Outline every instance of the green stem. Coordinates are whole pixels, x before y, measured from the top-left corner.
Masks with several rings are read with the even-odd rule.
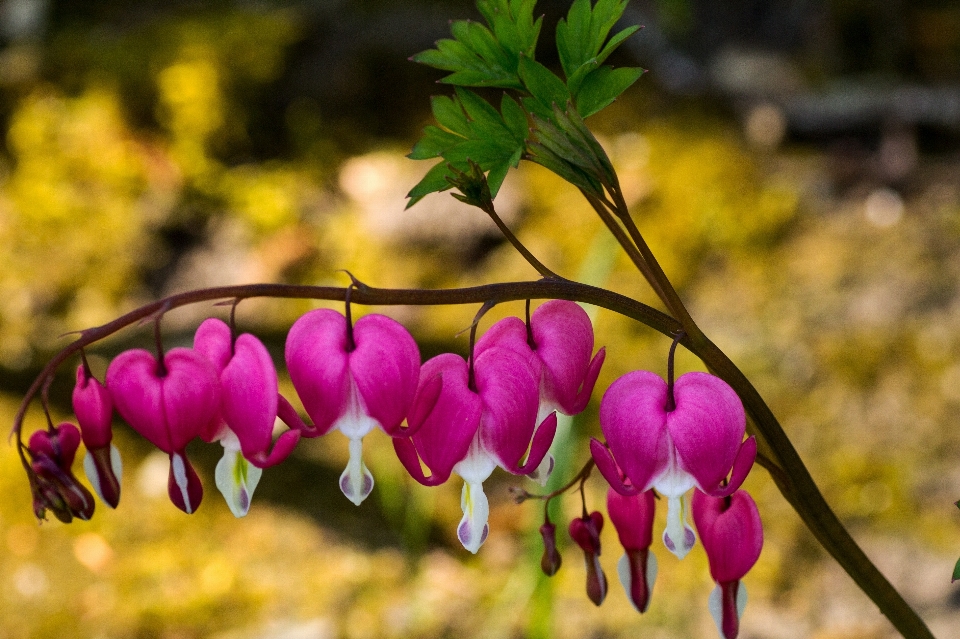
[[[543,264],[525,247],[511,230],[506,225],[499,216],[496,211],[492,201],[487,201],[485,205],[481,208],[493,221],[504,236],[534,269],[544,278],[563,279]]]

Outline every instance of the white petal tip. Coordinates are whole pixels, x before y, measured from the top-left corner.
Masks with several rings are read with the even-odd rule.
[[[251,464],[240,454],[239,450],[225,447],[223,456],[217,465],[215,473],[216,484],[233,515],[238,518],[245,516],[249,512],[252,496],[262,475],[263,470]]]

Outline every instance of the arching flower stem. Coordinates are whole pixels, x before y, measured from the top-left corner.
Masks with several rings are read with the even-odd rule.
[[[352,291],[351,302],[374,305],[443,305],[474,304],[494,300],[498,303],[531,299],[560,299],[587,303],[610,310],[640,322],[672,338],[681,327],[688,334],[679,341],[707,365],[710,370],[736,390],[750,418],[749,432],[757,436],[763,454],[757,458],[770,472],[778,488],[822,545],[905,636],[933,639],[927,627],[859,547],[828,505],[783,429],[756,389],[733,362],[694,325],[682,326],[676,319],[636,300],[604,289],[567,280],[545,279],[537,281],[503,283],[456,289],[378,289],[361,284]],[[345,300],[345,288],[274,284],[250,284],[186,291],[140,307],[106,324],[81,331],[79,337],[51,357],[26,392],[15,417],[11,432],[22,448],[21,433],[27,409],[48,377],[84,347],[161,312],[196,303],[255,298]],[[25,468],[30,467],[20,449]]]

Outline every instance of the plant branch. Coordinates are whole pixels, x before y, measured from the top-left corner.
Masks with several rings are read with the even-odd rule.
[[[351,302],[366,305],[452,305],[515,301],[530,299],[562,299],[587,303],[606,308],[640,322],[665,335],[670,335],[680,328],[674,319],[655,309],[630,298],[604,289],[562,279],[545,279],[537,281],[502,283],[455,289],[380,289],[361,284],[352,286]],[[305,299],[345,301],[347,289],[343,287],[306,286],[279,284],[251,284],[244,285],[199,289],[173,295],[140,307],[106,324],[80,331],[79,337],[55,354],[47,363],[26,392],[15,417],[11,435],[19,438],[28,406],[40,390],[44,380],[53,374],[69,358],[87,346],[158,313],[197,303],[265,297],[283,299]]]

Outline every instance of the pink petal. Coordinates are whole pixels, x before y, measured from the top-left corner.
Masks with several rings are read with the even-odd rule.
[[[349,354],[349,367],[366,410],[389,435],[401,436],[400,425],[410,411],[418,385],[420,373],[420,354],[416,343],[408,331],[396,321],[383,315],[370,314],[357,321],[354,327],[355,350]]]
[[[712,491],[704,491],[714,497],[724,497],[729,495],[739,489],[752,467],[756,457],[757,451],[757,444],[755,438],[752,436],[743,442],[736,457],[729,482]]]
[[[468,388],[468,364],[458,355],[446,353],[425,362],[421,371],[421,387],[433,384],[435,379],[441,379],[441,389],[432,409],[410,440],[423,461],[433,474],[428,485],[445,482],[450,475],[454,466],[466,456],[480,423],[482,406],[480,397]],[[425,484],[418,460],[415,471],[408,447],[404,444],[396,451],[413,477]]]
[[[483,352],[494,347],[506,348],[518,354],[528,358],[532,356],[532,350],[527,341],[527,332],[525,324],[519,317],[509,316],[498,321],[487,330],[477,341],[474,348],[474,356],[478,357]]]
[[[535,372],[524,358],[505,348],[491,347],[476,357],[475,370],[476,387],[483,403],[483,413],[481,417],[480,440],[483,447],[497,458],[500,465],[505,469],[516,474],[526,474],[519,472],[521,461],[526,454],[534,434],[539,404],[539,381]]]
[[[595,438],[591,438],[590,445],[591,454],[598,469],[611,487],[621,495],[630,496],[639,494],[639,490],[631,484],[624,482],[618,465],[607,447]]]
[[[758,560],[763,544],[762,524],[756,504],[746,491],[740,490],[727,497],[721,498],[711,497],[697,490],[694,494],[692,506],[693,518],[709,560],[711,575],[716,582],[721,583],[736,581],[742,579]]]
[[[242,334],[236,340],[233,356],[223,370],[220,377],[222,391],[221,410],[223,418],[239,440],[244,457],[251,461],[262,456],[271,447],[273,429],[278,409],[278,383],[276,370],[268,351],[260,340],[249,334]]]
[[[327,309],[318,309],[309,312],[299,318],[290,329],[285,346],[285,357],[291,380],[308,414],[321,435],[327,433],[345,409],[349,387],[347,342],[345,318],[338,312]]]
[[[595,355],[591,361],[584,378],[583,379],[582,386],[576,397],[574,402],[569,406],[569,410],[574,411],[568,414],[578,414],[584,410],[589,402],[591,396],[601,368],[605,359],[605,348],[601,348]],[[564,411],[568,410],[565,406]]]
[[[572,415],[582,411],[589,399],[603,357],[601,357],[589,385],[585,383],[590,366],[594,340],[592,324],[586,312],[576,303],[563,300],[551,300],[541,305],[532,315],[531,322],[535,353],[542,362],[546,398],[560,406],[566,414]],[[585,391],[585,397],[579,396],[582,385]]]
[[[551,412],[543,420],[538,427],[530,445],[530,450],[525,463],[521,466],[505,469],[515,474],[528,475],[536,471],[547,454],[556,434],[557,426],[557,417],[556,412]],[[552,457],[549,463],[553,463]]]
[[[278,418],[290,428],[299,431],[303,437],[311,438],[316,437],[322,434],[315,426],[307,425],[287,399],[283,396],[278,394],[278,405],[277,414]]]
[[[656,374],[646,371],[634,371],[619,378],[609,387],[602,398],[599,415],[600,424],[610,450],[618,465],[638,490],[646,490],[651,487],[659,475],[668,468],[670,457],[670,445],[667,427],[667,414],[664,409],[667,390],[666,383]]]
[[[81,365],[77,368],[76,381],[72,396],[72,405],[77,418],[83,440],[87,448],[98,448],[108,446],[112,439],[112,419],[113,405],[108,390],[95,378],[87,375],[85,367]]]
[[[718,487],[730,472],[739,451],[745,430],[745,413],[741,402],[735,391],[718,377],[703,372],[691,372],[680,377],[676,382],[674,392],[676,409],[667,415],[667,424],[677,453],[679,466],[695,478],[702,490],[711,491]]]
[[[652,489],[634,496],[625,496],[610,488],[607,494],[607,508],[609,517],[617,532],[621,545],[627,550],[640,550],[649,548],[652,542],[652,534],[656,502]]]
[[[108,389],[117,411],[133,428],[159,448],[169,453],[184,449],[188,442],[199,435],[202,429],[214,419],[218,412],[220,401],[220,387],[215,370],[206,358],[192,350],[184,348],[175,348],[166,353],[164,360],[166,375],[158,376],[158,365],[152,354],[144,350],[136,349],[122,353],[110,363],[106,376]]]
[[[255,466],[262,469],[276,465],[285,460],[293,450],[300,439],[302,434],[299,430],[289,430],[281,434],[270,450],[265,449],[252,454],[246,458]]]
[[[218,374],[222,373],[232,357],[232,337],[230,328],[225,322],[216,318],[207,318],[196,330],[194,340],[194,350],[205,356],[214,367]]]

